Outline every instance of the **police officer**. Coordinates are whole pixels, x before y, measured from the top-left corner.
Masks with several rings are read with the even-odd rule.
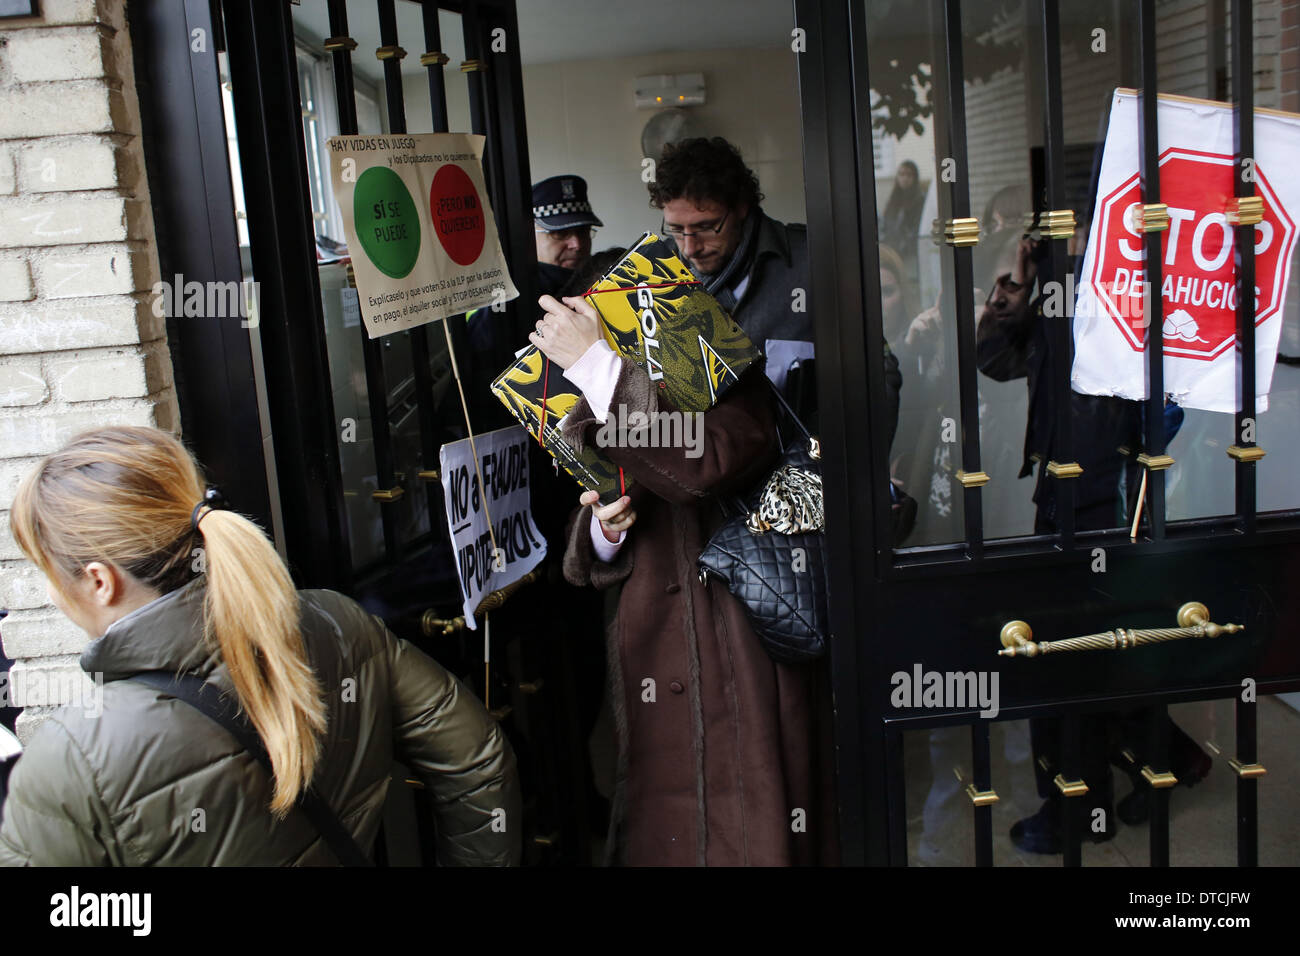
[[[573,273],[583,268],[591,258],[593,228],[604,225],[594,213],[588,198],[586,181],[580,176],[564,174],[551,177],[534,184],[532,192],[532,210],[534,219],[539,279],[539,294],[557,295]]]

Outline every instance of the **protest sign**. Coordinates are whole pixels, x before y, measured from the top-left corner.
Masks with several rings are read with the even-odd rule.
[[[476,629],[474,613],[484,595],[513,583],[537,566],[546,557],[546,542],[533,521],[530,510],[529,435],[522,427],[514,426],[475,436],[473,441],[478,453],[477,469],[469,438],[443,445],[440,453],[441,477],[448,520],[461,586],[467,628]]]
[[[484,307],[500,307],[518,295],[507,270],[488,197],[481,165],[484,136],[465,134],[331,136],[329,144],[334,194],[341,208],[363,317],[370,339]]]
[[[1224,412],[1237,411],[1235,235],[1230,218],[1234,209],[1234,112],[1229,104],[1162,95],[1158,100],[1160,195],[1170,222],[1161,235],[1163,279],[1157,293],[1163,300],[1164,389],[1181,406]],[[1098,198],[1086,248],[1074,325],[1075,355],[1071,384],[1078,393],[1146,399],[1146,340],[1144,243],[1133,213],[1141,208],[1137,97],[1132,91],[1115,91],[1099,177]],[[1265,411],[1283,322],[1282,314],[1296,236],[1294,216],[1300,208],[1300,181],[1288,173],[1300,150],[1300,116],[1260,110],[1255,115],[1255,152],[1248,169],[1264,214],[1254,229],[1257,408]]]

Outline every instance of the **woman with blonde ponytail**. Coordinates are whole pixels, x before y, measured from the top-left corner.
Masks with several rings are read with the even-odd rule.
[[[92,638],[80,659],[93,689],[79,705],[61,708],[43,721],[12,773],[0,823],[0,865],[336,865],[340,839],[367,850],[377,835],[394,760],[404,762],[433,793],[441,864],[517,864],[520,803],[513,753],[493,719],[456,679],[345,596],[329,591],[296,591],[284,564],[262,531],[208,490],[192,457],[180,442],[157,429],[121,427],[86,433],[40,462],[19,488],[9,515],[14,540],[46,577],[51,601]],[[156,677],[190,684],[232,703],[255,734],[250,745]],[[322,811],[339,831],[331,838],[319,824]]]

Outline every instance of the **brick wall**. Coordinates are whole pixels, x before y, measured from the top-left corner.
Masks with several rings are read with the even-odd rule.
[[[43,578],[19,553],[9,533],[8,509],[19,481],[39,457],[83,429],[108,424],[153,425],[175,431],[179,422],[163,320],[153,314],[149,293],[159,273],[140,136],[140,121],[123,0],[42,0],[40,17],[0,21],[0,606],[12,611],[0,627],[5,654],[16,661],[14,672],[53,686],[55,701],[68,699],[77,670],[76,656],[88,638],[47,603]],[[19,719],[20,736],[30,736],[43,710],[31,707]]]
[[[1280,14],[1279,60],[1280,82],[1280,108],[1287,111],[1295,112],[1300,111],[1300,0],[1282,0]]]

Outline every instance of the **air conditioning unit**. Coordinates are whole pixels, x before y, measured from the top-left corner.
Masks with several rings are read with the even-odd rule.
[[[635,105],[640,109],[648,109],[704,105],[706,97],[704,73],[689,73],[687,74],[661,74],[636,77]]]

